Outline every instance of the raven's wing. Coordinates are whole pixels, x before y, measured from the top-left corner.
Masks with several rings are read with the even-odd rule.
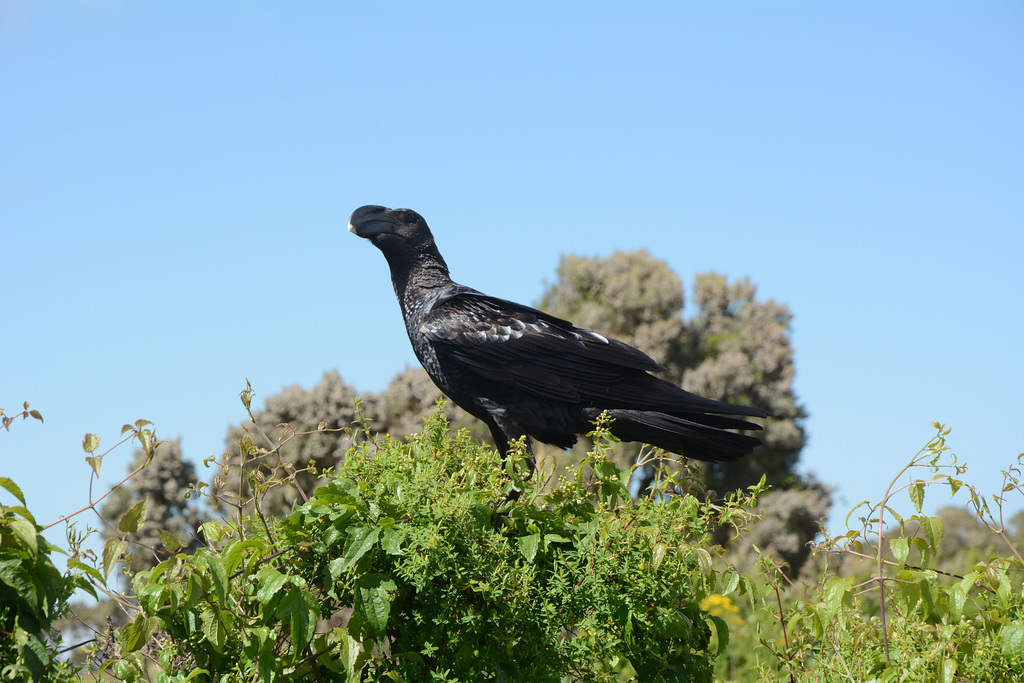
[[[574,326],[569,322],[535,309],[509,301],[487,296],[471,290],[462,292],[437,303],[421,322],[419,330],[441,356],[454,361],[485,379],[510,385],[543,398],[576,402],[587,402],[609,393],[609,389],[638,372],[663,371],[663,367],[641,351],[618,341]]]
[[[459,292],[438,302],[421,322],[419,330],[439,355],[486,380],[504,384],[539,399],[562,401],[595,407],[663,411],[673,414],[707,413],[720,415],[741,414],[764,416],[762,412],[748,406],[733,405],[695,395],[647,373],[664,371],[663,367],[641,351],[622,342],[574,326],[569,322],[521,304],[488,296],[467,288],[460,288]],[[745,424],[721,417],[719,427],[745,428]]]

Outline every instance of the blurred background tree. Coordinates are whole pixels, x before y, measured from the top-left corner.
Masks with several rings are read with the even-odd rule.
[[[353,425],[357,422],[356,393],[352,386],[344,382],[336,369],[324,374],[319,383],[309,390],[293,385],[267,398],[263,409],[252,413],[255,422],[248,420],[229,428],[224,453],[221,459],[221,472],[214,480],[214,494],[235,501],[251,501],[254,482],[273,483],[261,495],[261,512],[268,517],[282,517],[287,515],[295,499],[314,490],[320,472],[335,465],[341,456],[353,443]],[[240,459],[243,454],[260,466],[246,468],[256,472],[255,482],[241,478]],[[291,438],[295,433],[316,432],[299,438]],[[247,512],[251,512],[251,502],[242,506]]]

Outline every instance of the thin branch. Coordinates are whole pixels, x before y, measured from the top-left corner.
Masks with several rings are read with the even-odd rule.
[[[92,484],[96,477],[94,469],[90,474],[89,491],[89,498],[91,502],[82,508],[74,512],[60,518],[45,527],[47,529],[91,509],[95,510],[95,506],[123,484],[137,474],[148,465],[148,462],[140,466],[114,485],[102,496],[96,500],[92,502]],[[135,435],[127,436],[109,449],[99,457],[104,457],[112,451],[124,443],[131,440]]]

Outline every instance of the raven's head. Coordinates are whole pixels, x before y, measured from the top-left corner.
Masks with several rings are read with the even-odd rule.
[[[447,267],[437,250],[434,239],[425,220],[414,211],[407,209],[391,209],[376,205],[368,205],[356,209],[351,216],[348,229],[357,236],[365,238],[382,251],[391,266],[393,279],[404,277],[409,270],[425,263],[432,263],[440,267],[447,276]]]
[[[349,231],[360,237],[369,239],[378,246],[387,241],[389,236],[415,243],[433,242],[432,236],[425,220],[414,211],[407,209],[391,209],[376,205],[367,205],[357,209],[352,213],[348,227]]]

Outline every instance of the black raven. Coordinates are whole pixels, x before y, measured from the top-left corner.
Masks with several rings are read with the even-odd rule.
[[[695,395],[647,373],[665,369],[640,350],[527,306],[492,297],[454,282],[424,219],[412,210],[369,205],[353,211],[348,229],[381,249],[390,267],[392,280],[415,354],[434,383],[455,403],[487,424],[499,451],[507,457],[510,442],[525,436],[528,450],[531,438],[569,449],[604,410],[614,419],[610,430],[620,440],[644,442],[692,458],[709,461],[732,461],[750,452],[760,443],[759,439],[727,430],[754,430],[762,427],[732,416],[768,417],[766,412],[753,407],[720,402]]]

